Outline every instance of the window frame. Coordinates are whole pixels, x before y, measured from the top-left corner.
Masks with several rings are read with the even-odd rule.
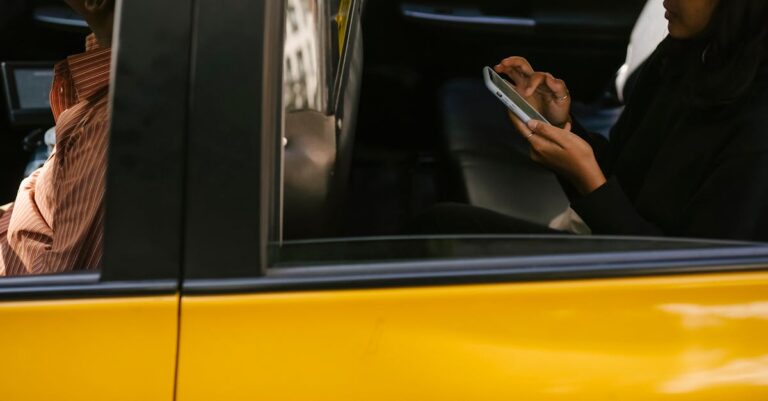
[[[345,30],[345,37],[341,51],[341,56],[338,58],[339,64],[337,68],[336,75],[333,80],[333,85],[331,97],[331,109],[334,114],[341,107],[340,102],[343,93],[346,88],[346,80],[350,73],[350,62],[346,56],[357,39],[362,41],[362,37],[358,37],[358,31],[352,28],[357,24],[361,23],[363,8],[365,0],[349,0],[350,3],[347,12],[347,18]],[[339,1],[339,6],[344,2]]]
[[[102,270],[38,276],[0,278],[0,300],[20,300],[172,294],[178,292],[182,255],[183,196],[186,154],[185,142],[187,117],[190,47],[192,19],[191,4],[188,0],[170,0],[159,2],[148,0],[117,1],[116,8],[110,100],[112,114],[105,200],[105,244]],[[162,36],[162,41],[152,40]]]
[[[277,226],[279,190],[273,183],[280,175],[280,153],[282,149],[282,115],[284,11],[284,1],[241,1],[197,0],[195,4],[195,25],[194,30],[188,141],[188,172],[186,194],[184,277],[189,278],[236,276],[246,274],[262,275],[267,262],[267,239],[276,234],[269,228]]]
[[[228,89],[236,82],[246,83],[234,93],[210,99],[195,98],[196,107],[210,107],[237,122],[239,130],[229,129],[225,135],[236,143],[249,144],[249,148],[232,148],[231,153],[237,161],[251,158],[249,164],[223,162],[211,169],[210,163],[225,150],[217,143],[214,124],[206,124],[192,140],[195,151],[190,153],[190,177],[197,177],[194,172],[211,174],[203,180],[191,178],[188,182],[188,197],[197,207],[189,207],[186,218],[188,246],[183,293],[191,295],[364,288],[372,288],[610,278],[768,270],[768,243],[740,248],[727,245],[705,250],[689,249],[662,251],[658,250],[527,257],[476,257],[453,260],[434,260],[347,264],[291,268],[271,268],[268,257],[272,208],[275,191],[279,191],[279,156],[282,150],[277,142],[282,128],[280,86],[272,83],[282,83],[282,29],[283,1],[274,1],[271,9],[254,5],[238,7],[221,7],[216,15],[206,15],[198,8],[198,17],[228,21],[220,26],[210,24],[207,31],[196,30],[198,54],[226,58],[231,64],[248,66],[241,69],[228,69],[224,77],[204,73],[193,78],[193,92],[214,93],[222,85]],[[215,42],[214,38],[232,30],[231,25],[237,26],[246,38],[266,38],[264,46],[251,53],[239,51],[229,54],[219,49],[203,50]],[[217,207],[214,219],[208,207],[223,197],[213,195],[223,187],[228,195],[222,199],[236,198],[235,203]],[[350,21],[359,21],[363,6],[361,1],[354,1]],[[207,60],[198,58],[194,65],[203,66]],[[257,110],[262,114],[246,119],[253,113],[245,110]],[[246,26],[240,23],[253,18],[257,21]],[[225,232],[227,227],[236,227],[235,234]],[[199,4],[217,0],[199,0]],[[247,108],[238,103],[247,100]],[[189,123],[194,130],[198,123]],[[273,22],[278,14],[280,23]],[[351,37],[344,46],[350,47]]]

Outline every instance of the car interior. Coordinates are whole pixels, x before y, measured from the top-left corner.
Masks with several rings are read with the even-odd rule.
[[[69,55],[83,52],[84,36],[88,33],[87,24],[61,1],[39,0],[24,2],[15,0],[8,2],[2,11],[9,13],[0,19],[0,61],[3,65],[0,77],[0,158],[0,203],[5,204],[13,201],[18,190],[20,181],[47,158],[48,146],[44,135],[53,127],[53,118],[47,103],[48,92],[53,78],[52,68],[55,62]],[[51,131],[48,142],[53,140]]]
[[[618,104],[612,82],[625,57],[630,34],[645,0],[625,0],[608,3],[594,0],[574,2],[555,0],[539,1],[459,0],[439,2],[424,0],[397,2],[371,0],[366,2],[362,21],[365,53],[358,125],[354,147],[344,231],[345,236],[391,235],[403,232],[412,218],[437,203],[448,202],[466,203],[545,225],[567,207],[567,201],[554,175],[529,160],[526,144],[508,121],[504,108],[483,85],[480,70],[512,55],[525,56],[538,70],[550,72],[566,81],[575,103],[574,114],[586,127],[600,132],[616,118],[615,108]]]
[[[281,239],[383,236],[405,234],[410,221],[433,205],[446,202],[467,203],[544,225],[568,206],[555,175],[527,159],[527,146],[508,121],[505,109],[483,85],[481,70],[511,55],[526,56],[536,68],[566,80],[575,103],[574,114],[586,126],[600,132],[615,116],[619,104],[612,84],[626,54],[630,32],[646,0],[599,1],[531,0],[445,0],[438,2],[431,0],[290,0],[286,1],[285,112],[281,199],[275,213],[282,215]],[[30,163],[43,161],[51,143],[45,136],[53,121],[38,112],[36,118],[23,118],[19,98],[24,90],[39,90],[40,81],[22,89],[15,71],[44,70],[69,54],[81,52],[87,26],[59,0],[30,0],[15,9],[16,16],[0,23],[0,62],[6,62],[0,118],[0,197],[0,204],[12,201]],[[320,41],[302,42],[301,26],[309,26]],[[325,79],[330,85],[316,85]],[[46,74],[36,76],[44,81]]]

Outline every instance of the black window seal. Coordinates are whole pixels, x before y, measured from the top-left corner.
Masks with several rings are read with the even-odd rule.
[[[178,292],[178,281],[174,279],[143,281],[118,281],[102,282],[99,273],[72,273],[72,274],[2,278],[0,282],[0,301],[60,300],[64,299],[103,298],[149,296],[174,294]]]
[[[265,277],[186,280],[183,286],[183,294],[194,295],[272,292],[359,289],[502,283],[621,278],[694,274],[768,271],[768,246],[756,245],[737,248],[728,247],[702,250],[647,251],[520,257],[474,258],[412,262],[372,263],[353,265],[334,265],[299,268],[270,269]]]

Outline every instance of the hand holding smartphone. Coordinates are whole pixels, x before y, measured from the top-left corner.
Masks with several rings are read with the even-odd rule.
[[[532,120],[538,120],[550,124],[548,120],[545,118],[532,106],[505,80],[490,67],[484,67],[483,72],[484,80],[488,89],[518,117],[523,123],[527,123]]]

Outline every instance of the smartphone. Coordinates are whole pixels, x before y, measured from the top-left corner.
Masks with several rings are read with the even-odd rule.
[[[484,67],[483,72],[484,80],[488,89],[503,103],[519,118],[526,124],[531,120],[537,120],[549,124],[549,122],[517,92],[510,83],[505,80],[490,67]]]

